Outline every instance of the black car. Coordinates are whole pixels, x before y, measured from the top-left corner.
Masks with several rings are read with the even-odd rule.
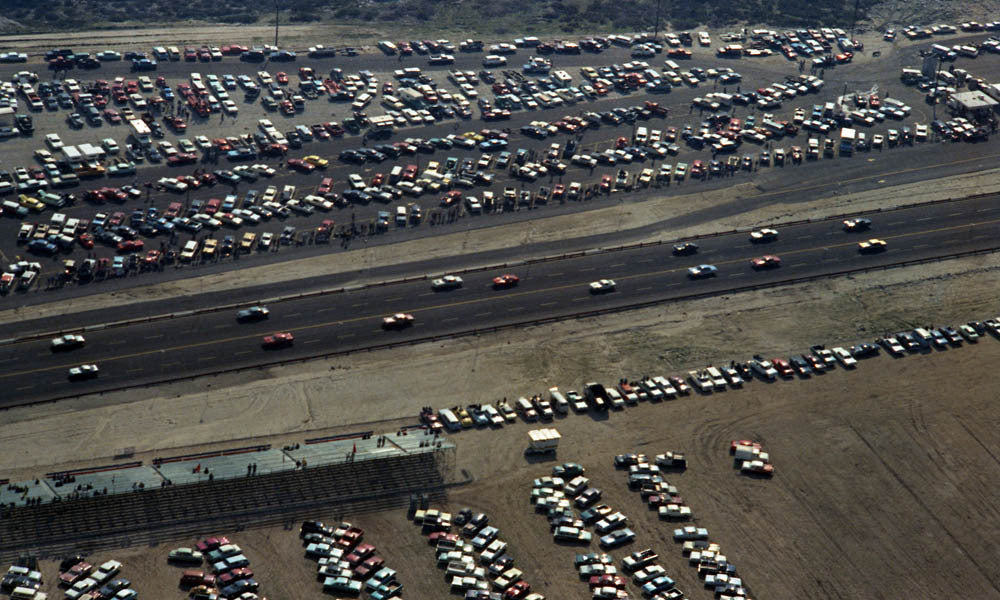
[[[253,579],[242,579],[244,580],[239,580],[221,589],[220,592],[223,597],[229,598],[233,598],[247,592],[254,592],[259,588],[259,584]]]
[[[878,355],[880,351],[879,346],[869,343],[862,343],[851,348],[850,352],[853,357],[857,359],[873,357]]]
[[[113,598],[120,590],[128,588],[131,584],[129,580],[122,578],[118,578],[106,584],[100,588],[98,592],[101,598]]]
[[[305,520],[300,527],[300,537],[301,537],[309,533],[317,533],[328,536],[332,534],[332,530],[323,523],[323,522],[315,520]]]
[[[690,242],[688,242],[673,245],[673,254],[680,256],[696,254],[698,250],[698,245]]]

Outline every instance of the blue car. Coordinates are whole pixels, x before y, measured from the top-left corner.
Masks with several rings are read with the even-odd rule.
[[[27,246],[28,251],[39,254],[52,255],[58,251],[58,247],[53,243],[43,239],[35,239],[28,243]]]
[[[484,152],[489,152],[504,148],[506,148],[508,143],[506,139],[489,139],[484,141],[479,144],[479,149]]]
[[[608,549],[615,548],[634,541],[636,536],[635,532],[628,528],[625,528],[608,534],[600,538],[600,544],[602,548]]]

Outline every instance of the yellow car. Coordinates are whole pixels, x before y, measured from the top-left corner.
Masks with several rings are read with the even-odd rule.
[[[318,168],[327,168],[329,161],[316,155],[308,155],[303,158],[303,162],[304,161]]]
[[[884,251],[887,249],[887,244],[884,240],[872,238],[866,241],[859,242],[858,246],[861,253],[876,253]]]
[[[19,201],[20,205],[36,212],[41,212],[45,209],[45,205],[40,200],[23,194],[19,195]]]
[[[211,238],[205,240],[203,249],[201,254],[206,258],[212,258],[215,254],[218,247],[218,240]]]
[[[485,137],[481,134],[477,132],[473,131],[468,131],[463,134],[463,137],[474,140],[474,141],[479,142],[484,141]]]

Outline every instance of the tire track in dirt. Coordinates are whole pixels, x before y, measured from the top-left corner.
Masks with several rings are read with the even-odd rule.
[[[1000,593],[1000,589],[987,568],[977,559],[976,554],[970,553],[938,516],[935,512],[930,509],[921,497],[880,454],[863,434],[851,423],[847,423],[851,430],[899,485],[903,489],[909,494],[915,503],[919,506],[947,537],[963,556],[969,564],[974,565],[981,575],[990,585],[995,592]]]

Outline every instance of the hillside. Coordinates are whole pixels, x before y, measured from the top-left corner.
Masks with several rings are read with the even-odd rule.
[[[461,30],[486,34],[577,32],[582,31],[633,31],[653,28],[658,0],[278,0],[283,23],[334,22],[340,25],[358,24],[415,25],[427,30]],[[254,24],[274,23],[273,3],[249,3],[237,0],[54,0],[49,3],[31,3],[20,0],[0,0],[0,30],[9,33],[43,32],[87,28],[109,28],[199,23]],[[855,6],[852,0],[746,0],[736,3],[726,0],[704,0],[698,2],[659,0],[662,21],[679,30],[702,25],[721,27],[743,23],[762,23],[785,27],[819,25],[850,26]],[[880,0],[860,0],[858,19],[863,19],[871,7],[880,4]],[[155,15],[155,20],[139,23],[134,15]]]

